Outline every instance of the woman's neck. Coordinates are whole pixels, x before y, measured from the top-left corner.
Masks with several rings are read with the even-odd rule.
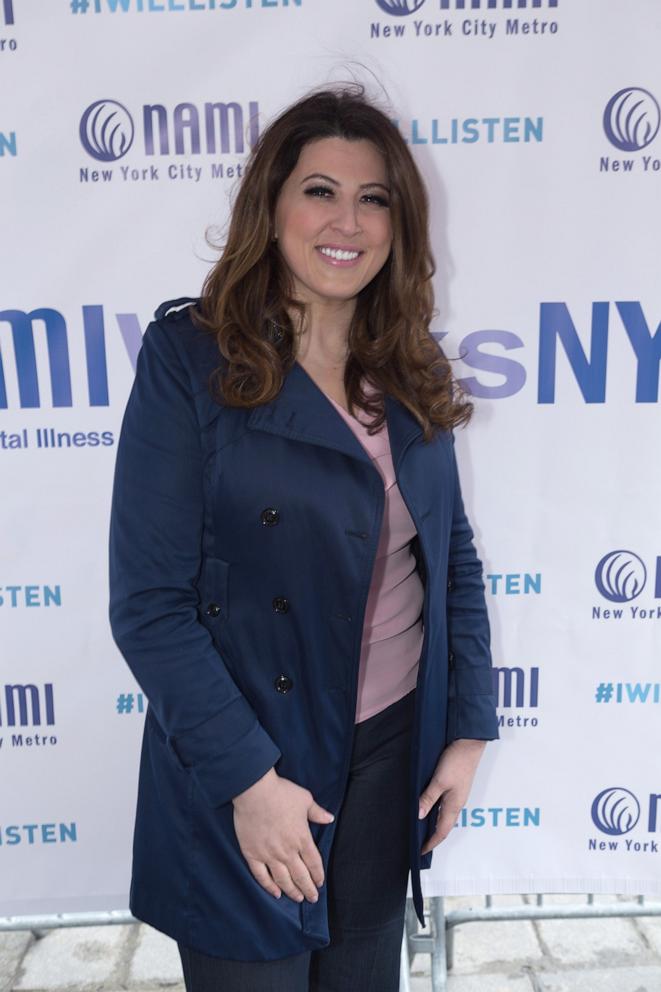
[[[344,301],[340,304],[313,305],[308,303],[306,318],[302,327],[297,333],[297,343],[296,360],[324,392],[329,395],[346,410],[347,400],[344,384],[344,374],[348,353],[347,345],[349,329],[354,308]]]
[[[297,343],[296,358],[303,366],[309,363],[317,368],[342,375],[347,358],[347,346],[349,331],[356,303],[352,300],[323,303],[308,303],[304,320],[301,325],[298,314],[292,315],[296,329]]]

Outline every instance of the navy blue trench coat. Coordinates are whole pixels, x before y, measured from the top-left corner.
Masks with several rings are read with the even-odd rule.
[[[329,941],[325,883],[316,904],[271,896],[252,877],[235,838],[232,799],[271,769],[310,790],[318,803],[337,815],[342,804],[351,756],[363,619],[384,508],[383,480],[359,441],[303,367],[295,362],[275,400],[248,410],[221,406],[208,392],[207,375],[221,361],[214,338],[193,326],[185,299],[162,305],[145,333],[118,446],[110,535],[110,619],[114,640],[148,699],[140,766],[130,905],[135,916],[201,952],[236,960],[271,960],[324,947]],[[412,544],[424,584],[424,636],[417,683],[409,792],[401,798],[410,810],[410,867],[415,908],[422,923],[421,869],[430,867],[432,855],[419,850],[434,826],[438,807],[423,821],[417,820],[418,800],[445,746],[456,738],[498,738],[482,568],[463,507],[451,431],[425,443],[417,420],[398,402],[386,396],[387,423],[398,485],[418,532]],[[327,870],[336,822],[309,825]]]

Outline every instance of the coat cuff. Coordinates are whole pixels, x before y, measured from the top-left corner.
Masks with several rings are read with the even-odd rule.
[[[499,740],[498,720],[495,697],[491,694],[476,693],[467,695],[457,695],[449,699],[448,710],[447,743],[460,739],[485,740]]]
[[[168,747],[181,768],[190,772],[209,806],[216,807],[229,802],[256,782],[274,766],[281,756],[281,752],[260,724],[244,696],[238,696],[219,713],[193,729],[167,738]]]

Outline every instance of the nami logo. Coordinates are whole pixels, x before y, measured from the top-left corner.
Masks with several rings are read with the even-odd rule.
[[[633,152],[641,150],[651,143],[657,135],[661,122],[661,112],[657,100],[648,90],[638,87],[629,87],[620,90],[611,97],[605,109],[603,117],[603,127],[609,141],[620,151]]]
[[[607,139],[619,152],[624,153],[626,157],[600,156],[599,171],[629,173],[637,171],[656,173],[661,172],[661,158],[650,154],[634,157],[636,153],[648,147],[657,137],[661,124],[661,109],[655,96],[648,90],[641,87],[627,87],[617,91],[607,102],[603,115],[603,128]]]
[[[86,153],[100,165],[98,169],[85,164],[79,171],[80,182],[102,184],[113,183],[158,182],[162,179],[198,182],[204,177],[214,179],[234,179],[242,177],[244,164],[243,157],[259,138],[259,106],[257,101],[208,101],[198,104],[185,101],[172,105],[157,103],[144,105],[132,111],[117,100],[105,98],[91,103],[83,112],[79,126],[80,141]],[[121,162],[130,150],[132,159],[126,164]],[[236,156],[235,162],[229,161],[227,156]],[[120,163],[115,170],[113,163]]]
[[[629,602],[638,596],[642,591],[645,585],[647,576],[646,568],[641,558],[631,551],[622,550],[610,551],[599,561],[595,573],[595,581],[598,589],[602,596],[612,602],[619,603]]]
[[[120,103],[114,100],[102,99],[90,105],[82,116],[79,130],[81,142],[89,155],[101,162],[114,162],[123,157],[129,150],[133,143],[135,131],[132,118],[128,110]]]
[[[659,854],[659,841],[649,837],[641,840],[637,836],[624,838],[638,827],[638,835],[643,831],[655,835],[660,824],[661,794],[650,793],[645,802],[641,803],[636,795],[626,788],[618,786],[605,788],[594,797],[590,811],[593,824],[599,831],[611,839],[605,840],[595,837],[589,839],[587,850],[605,852],[617,851],[636,853]]]
[[[638,823],[640,816],[640,805],[635,795],[627,789],[616,787],[611,787],[604,790],[597,795],[592,803],[591,814],[593,822],[600,831],[610,836],[620,836],[631,831]]]
[[[661,618],[661,605],[650,603],[625,606],[640,596],[645,589],[656,599],[661,599],[661,556],[656,556],[655,575],[648,583],[648,570],[643,560],[634,552],[622,549],[607,552],[598,563],[594,575],[596,587],[603,598],[616,605],[612,609],[593,605],[591,618],[610,620],[634,619],[647,621]]]

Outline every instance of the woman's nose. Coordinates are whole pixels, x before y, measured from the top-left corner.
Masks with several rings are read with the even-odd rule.
[[[331,226],[339,232],[348,237],[354,236],[359,233],[361,229],[358,211],[360,206],[352,200],[345,200],[337,203],[337,209],[333,218]]]

